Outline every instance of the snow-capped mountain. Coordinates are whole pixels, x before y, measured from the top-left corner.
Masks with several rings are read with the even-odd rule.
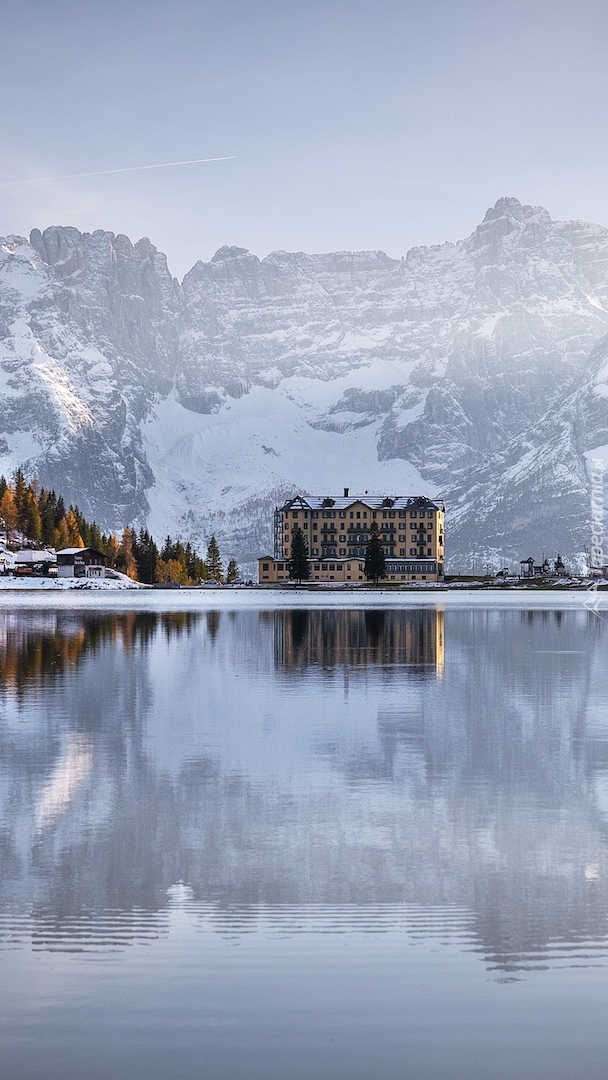
[[[296,490],[319,493],[352,490],[444,494],[448,507],[450,567],[546,552],[574,556],[589,545],[589,496],[585,454],[608,443],[608,402],[602,394],[605,345],[596,345],[608,330],[608,229],[583,222],[553,222],[546,210],[502,198],[470,237],[456,244],[413,249],[401,260],[376,252],[313,254],[274,252],[262,261],[242,248],[222,247],[209,263],[198,262],[179,285],[150,241],[57,227],[2,241],[0,269],[2,336],[0,343],[0,471],[9,472],[19,464],[62,491],[108,528],[146,520],[156,536],[179,533],[201,544],[214,530],[228,551],[247,563],[269,546],[273,502]]]

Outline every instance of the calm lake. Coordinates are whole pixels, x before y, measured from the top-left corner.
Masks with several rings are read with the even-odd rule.
[[[606,1077],[608,1052],[608,616],[581,611],[453,610],[425,609],[148,612],[0,611],[0,1075],[7,1080],[389,1080]]]

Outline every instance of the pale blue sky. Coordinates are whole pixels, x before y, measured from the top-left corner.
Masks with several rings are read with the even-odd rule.
[[[208,259],[221,244],[241,244],[263,257],[274,248],[314,251],[379,248],[398,258],[412,245],[438,243],[468,235],[496,199],[506,194],[546,206],[554,218],[580,217],[608,224],[608,4],[591,0],[484,0],[285,2],[278,0],[161,0],[25,0],[20,4],[0,3],[2,54],[0,69],[0,182],[219,155],[237,155],[231,162],[0,188],[0,234],[57,224],[127,233],[134,240],[145,234],[168,255],[172,271],[180,277],[199,258]]]

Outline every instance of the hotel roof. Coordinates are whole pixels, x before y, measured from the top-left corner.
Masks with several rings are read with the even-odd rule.
[[[436,502],[424,496],[388,496],[363,494],[365,495],[351,495],[342,497],[301,495],[287,501],[279,508],[283,510],[297,509],[316,510],[329,509],[344,510],[359,502],[373,510],[416,509],[422,508],[436,510],[444,510],[442,501]]]

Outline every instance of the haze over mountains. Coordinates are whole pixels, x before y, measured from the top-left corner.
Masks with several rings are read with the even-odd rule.
[[[18,464],[64,494],[107,529],[146,522],[159,540],[169,531],[202,545],[214,530],[227,551],[247,564],[271,545],[271,511],[276,500],[296,491],[324,494],[349,489],[398,494],[418,492],[445,497],[448,509],[448,567],[464,569],[558,551],[575,562],[590,544],[589,455],[608,459],[608,237],[608,228],[583,222],[553,222],[545,209],[501,198],[470,237],[458,243],[412,250],[398,260],[379,252],[313,254],[274,252],[262,261],[240,247],[222,247],[209,263],[198,262],[180,284],[171,276],[165,257],[146,238],[133,245],[125,236],[57,227],[0,241],[0,472],[11,473]]]

